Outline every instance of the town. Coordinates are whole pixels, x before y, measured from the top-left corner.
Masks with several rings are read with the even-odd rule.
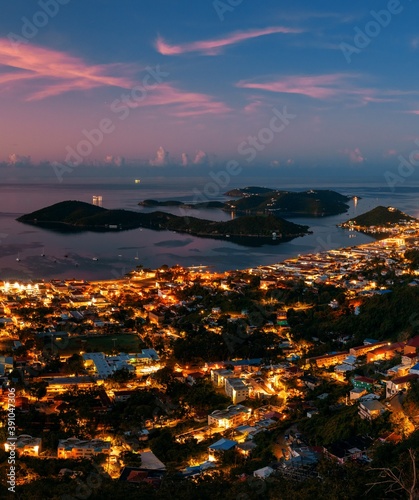
[[[0,283],[0,382],[2,386],[0,435],[3,445],[0,472],[5,479],[8,452],[16,453],[16,489],[22,491],[52,480],[66,492],[74,480],[85,483],[94,466],[102,490],[123,492],[126,498],[141,493],[150,498],[164,498],[174,481],[188,489],[222,481],[249,496],[287,485],[294,492],[311,482],[325,483],[325,464],[339,476],[335,468],[356,464],[359,482],[388,447],[405,447],[415,438],[419,423],[419,259],[419,227],[416,221],[392,226],[389,237],[364,245],[304,255],[271,266],[217,273],[204,266],[146,269],[140,266],[119,280],[96,282],[65,280]],[[7,434],[8,392],[15,390],[16,440]]]

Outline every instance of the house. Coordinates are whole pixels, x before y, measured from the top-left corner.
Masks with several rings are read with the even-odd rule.
[[[402,353],[404,348],[405,344],[404,342],[397,342],[389,345],[385,345],[377,348],[367,353],[367,363],[369,363],[380,360],[384,360],[393,358],[398,353]]]
[[[350,399],[351,401],[356,400],[360,398],[368,392],[363,388],[359,387],[354,387],[350,392]]]
[[[401,361],[403,365],[408,366],[412,366],[418,362],[419,360],[418,355],[415,353],[406,353],[408,354],[403,354],[402,357]]]
[[[409,372],[410,374],[414,374],[419,375],[419,363],[415,364],[412,368],[410,368]]]
[[[416,336],[411,338],[406,344],[404,348],[404,354],[416,354],[418,353],[419,345],[419,335]]]
[[[13,357],[1,356],[0,357],[0,376],[3,376],[7,374],[13,370]]]
[[[359,409],[358,413],[360,418],[369,420],[371,421],[376,418],[383,414],[386,410],[383,404],[376,400],[363,400],[359,405]]]
[[[16,441],[12,442],[8,442],[4,443],[4,448],[7,453],[14,449],[19,456],[26,455],[24,456],[38,457],[42,442],[41,438],[35,438],[29,435],[22,434],[22,435],[17,436]]]
[[[160,488],[165,472],[164,470],[149,470],[142,467],[138,468],[136,467],[124,467],[119,478],[119,481],[123,481],[127,483],[134,484],[145,483],[150,485],[155,488]]]
[[[205,377],[205,374],[201,372],[192,372],[187,375],[186,380],[187,384],[192,386]]]
[[[152,470],[156,470],[165,471],[166,467],[164,463],[162,463],[150,449],[148,449],[141,452],[141,469]]]
[[[405,390],[409,387],[410,382],[414,381],[418,379],[419,375],[415,373],[410,373],[410,374],[400,377],[395,378],[387,381],[385,381],[386,385],[386,398],[389,398],[395,394],[400,391]]]
[[[113,399],[115,403],[123,402],[127,401],[130,397],[138,392],[134,389],[124,389],[122,390],[113,390]]]
[[[267,466],[253,472],[253,476],[260,479],[265,479],[272,475],[272,474],[274,471],[275,470],[268,466]]]
[[[237,445],[236,449],[238,453],[246,457],[248,457],[257,446],[257,444],[250,440],[245,442]]]
[[[309,375],[306,375],[300,378],[300,379],[308,389],[313,390],[319,386],[321,385],[321,380],[313,376]]]
[[[101,454],[105,454],[109,455],[111,446],[111,442],[97,439],[89,441],[87,440],[81,440],[74,437],[64,440],[60,440],[58,444],[57,454],[58,458],[72,458],[76,459],[83,458],[89,458],[95,455]]]
[[[225,452],[235,448],[238,443],[235,441],[223,438],[214,443],[208,447],[209,457],[209,461],[216,461],[220,455],[221,455]]]
[[[342,464],[350,460],[363,459],[361,458],[367,457],[368,450],[373,443],[372,438],[365,436],[355,436],[344,440],[335,442],[323,448],[323,451],[326,457],[336,461]]]
[[[374,384],[374,379],[368,377],[360,376],[356,376],[351,379],[352,385],[353,383],[354,388],[360,388],[369,391],[371,390]]]

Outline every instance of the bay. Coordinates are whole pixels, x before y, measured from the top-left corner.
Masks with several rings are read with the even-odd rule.
[[[352,200],[348,212],[337,216],[321,218],[287,218],[295,223],[308,225],[313,233],[279,245],[265,245],[258,247],[246,247],[227,241],[199,238],[170,231],[155,231],[144,229],[111,233],[59,233],[39,227],[22,224],[15,220],[19,216],[63,200],[79,200],[91,203],[94,195],[102,196],[104,207],[143,211],[153,211],[137,205],[139,201],[146,199],[194,201],[198,187],[202,190],[205,179],[178,183],[161,179],[148,179],[143,183],[89,181],[77,184],[45,184],[13,183],[0,185],[0,280],[20,280],[66,278],[97,280],[118,278],[138,266],[156,268],[164,264],[185,266],[204,265],[215,271],[247,268],[271,264],[302,254],[366,243],[373,240],[370,236],[352,233],[337,227],[339,223],[371,209],[378,205],[393,206],[419,218],[418,187],[401,187],[391,190],[385,187],[356,185],[326,186],[341,193],[360,197],[356,205]],[[186,215],[213,220],[228,220],[233,215],[220,210],[200,210],[189,210]],[[260,185],[256,179],[248,179],[247,183],[227,188]],[[164,209],[176,215],[185,215],[179,208],[172,207]],[[302,184],[280,189],[303,190],[308,188]],[[213,199],[226,199],[221,195]]]

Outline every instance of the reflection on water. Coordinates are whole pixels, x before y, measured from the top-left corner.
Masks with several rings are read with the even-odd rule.
[[[296,223],[310,226],[313,233],[279,245],[265,245],[261,247],[249,247],[238,245],[232,241],[198,238],[169,231],[154,231],[143,229],[113,233],[60,233],[38,227],[21,224],[15,220],[18,216],[60,201],[74,199],[91,203],[93,194],[102,197],[103,206],[107,208],[122,208],[131,210],[152,211],[138,206],[139,201],[145,199],[178,199],[184,201],[192,201],[192,187],[185,186],[180,190],[176,187],[168,185],[96,185],[57,185],[52,189],[50,185],[8,185],[0,187],[0,279],[27,279],[59,277],[68,278],[107,279],[119,277],[139,265],[153,268],[166,264],[195,265],[204,264],[218,270],[238,269],[273,263],[304,253],[361,244],[371,241],[370,237],[360,234],[354,234],[337,227],[339,223],[367,211],[380,204],[395,206],[414,216],[419,216],[419,206],[415,189],[398,189],[393,193],[375,188],[352,187],[348,189],[336,187],[337,192],[359,196],[349,203],[348,213],[338,216],[323,218],[297,218],[289,219]],[[229,220],[235,215],[215,209],[182,210],[173,207],[165,209],[176,215],[184,215],[215,220]]]

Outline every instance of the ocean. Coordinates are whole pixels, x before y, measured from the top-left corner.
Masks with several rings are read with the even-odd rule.
[[[287,218],[293,222],[308,225],[313,233],[286,243],[256,247],[248,247],[225,241],[199,238],[170,231],[155,231],[143,229],[111,233],[58,233],[51,230],[23,224],[16,221],[19,216],[64,200],[76,200],[91,202],[94,195],[102,196],[104,208],[119,208],[139,211],[148,210],[137,205],[139,201],[146,199],[193,201],[197,190],[202,191],[206,180],[194,178],[187,182],[175,182],[162,179],[147,179],[138,184],[131,182],[100,182],[41,184],[12,183],[0,185],[0,280],[26,280],[59,278],[97,280],[118,278],[140,265],[154,269],[164,264],[185,266],[204,265],[215,271],[248,268],[276,263],[301,254],[366,243],[373,240],[370,236],[352,233],[337,227],[339,223],[369,210],[379,205],[394,206],[414,216],[419,217],[418,187],[399,187],[392,190],[384,186],[316,186],[317,189],[333,189],[339,192],[360,198],[357,203],[351,200],[348,212],[337,216],[321,218]],[[233,215],[220,210],[189,211],[188,215],[214,220],[228,220]],[[314,189],[303,185],[276,186],[273,182],[272,187],[294,190]],[[228,186],[228,189],[250,185],[261,185],[254,179],[244,184]],[[179,208],[164,209],[182,216]],[[227,199],[221,194],[211,199]]]

